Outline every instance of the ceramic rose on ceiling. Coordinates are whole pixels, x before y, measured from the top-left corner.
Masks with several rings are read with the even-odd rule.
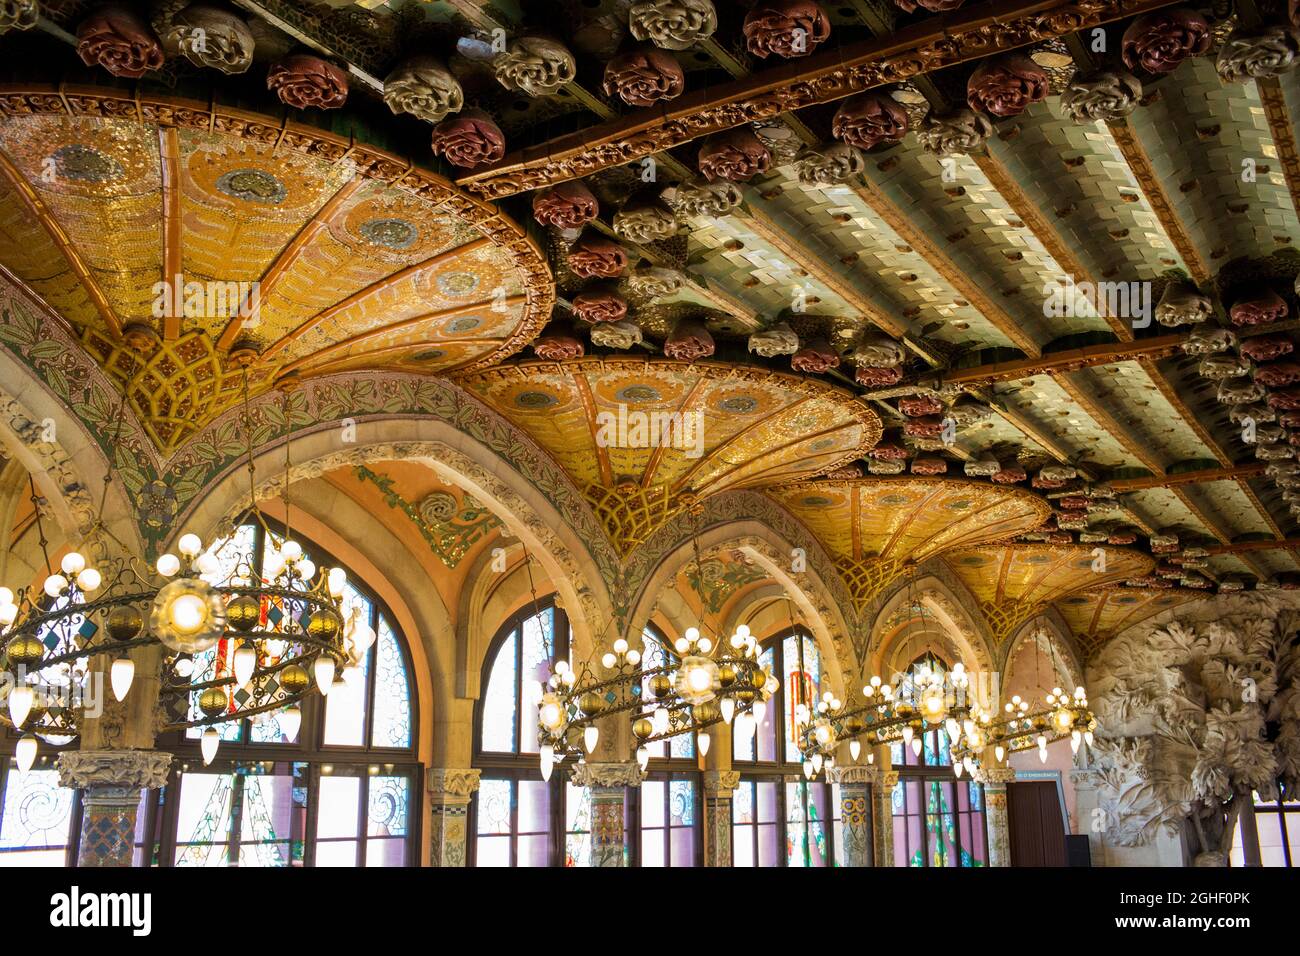
[[[896,143],[906,135],[910,126],[910,118],[903,106],[886,93],[869,92],[849,98],[842,103],[832,120],[832,135],[850,145],[866,150],[884,143]]]
[[[684,50],[713,35],[717,27],[716,10],[711,0],[641,0],[633,3],[628,13],[628,25],[632,36],[638,40],[649,40],[662,49]]]
[[[819,5],[811,0],[758,0],[744,19],[743,29],[749,53],[762,58],[774,54],[787,58],[807,56],[829,38],[831,30],[830,21]]]
[[[493,61],[494,73],[499,83],[507,89],[535,97],[553,94],[576,78],[576,61],[572,53],[560,42],[544,36],[525,36],[511,42],[507,50]]]
[[[736,128],[708,137],[700,148],[699,157],[699,171],[709,181],[724,179],[736,182],[746,181],[758,174],[767,171],[771,165],[771,154],[748,126]]]
[[[272,65],[268,73],[267,85],[286,105],[300,109],[314,108],[325,109],[339,108],[345,103],[348,95],[348,82],[347,73],[339,67],[319,57],[306,54],[291,54]]]
[[[227,74],[238,74],[246,72],[252,64],[255,44],[253,34],[244,20],[228,11],[208,4],[196,3],[183,8],[174,15],[170,26],[161,37],[164,49],[183,56],[197,66],[215,69]]]
[[[1202,15],[1188,8],[1168,8],[1136,18],[1125,31],[1122,38],[1122,59],[1129,69],[1142,69],[1149,73],[1158,74],[1172,72],[1187,58],[1202,55],[1209,51],[1212,41],[1209,25]]]
[[[671,100],[681,95],[685,88],[685,75],[677,59],[671,53],[650,46],[620,54],[609,62],[604,71],[603,88],[606,95],[617,96],[630,107],[649,107],[659,102]]]
[[[1046,71],[1031,59],[1023,54],[1010,54],[982,61],[969,78],[967,86],[967,101],[971,109],[989,113],[998,117],[1008,117],[1020,114],[1029,106],[1046,98],[1049,91],[1049,81]]]
[[[464,94],[460,84],[440,60],[428,55],[419,55],[405,59],[385,78],[383,95],[385,103],[394,114],[409,114],[430,123],[440,122],[450,114],[459,112],[464,106]]]
[[[570,180],[533,193],[532,205],[534,217],[539,224],[564,231],[577,230],[595,218],[599,212],[599,204],[597,198],[586,185],[579,180]]]
[[[444,120],[433,128],[431,146],[434,153],[444,155],[449,162],[459,167],[471,169],[497,162],[505,156],[505,137],[500,128],[488,114],[479,110],[464,110],[453,117]]]
[[[144,20],[130,8],[122,5],[108,5],[97,10],[81,21],[77,28],[77,53],[87,66],[99,66],[116,76],[133,79],[141,77],[147,72],[161,69],[164,63],[164,51],[158,39]]]
[[[952,111],[928,112],[917,135],[925,150],[941,157],[964,155],[980,151],[993,130],[991,122],[983,114],[967,108],[959,108]]]

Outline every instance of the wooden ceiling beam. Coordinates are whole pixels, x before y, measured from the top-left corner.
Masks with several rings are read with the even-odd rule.
[[[1122,493],[1157,488],[1170,488],[1181,485],[1205,483],[1227,480],[1243,480],[1263,475],[1267,466],[1265,462],[1254,462],[1243,465],[1232,465],[1224,467],[1158,475],[1149,477],[1111,480],[1109,483],[1116,492]]]
[[[966,386],[984,386],[1047,374],[1053,374],[1135,360],[1152,360],[1176,354],[1187,337],[1183,333],[1172,333],[1130,342],[1101,344],[1049,353],[1036,358],[1024,358],[961,369],[943,371],[934,384],[958,384]]]
[[[1098,0],[1085,6],[1063,0],[996,0],[912,23],[895,32],[771,66],[752,75],[688,93],[659,109],[639,110],[600,125],[513,152],[489,168],[461,176],[457,184],[483,198],[497,199],[625,164],[706,135],[815,104],[831,102],[860,91],[915,78],[921,74],[1168,6],[1172,0]]]

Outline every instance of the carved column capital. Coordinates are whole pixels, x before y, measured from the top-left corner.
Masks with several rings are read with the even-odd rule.
[[[479,789],[480,771],[476,769],[442,768],[430,768],[427,772],[427,790],[433,800],[445,800],[449,798],[467,799]]]
[[[971,774],[972,778],[987,787],[1004,787],[1016,779],[1016,771],[1009,767],[978,767]]]
[[[892,793],[899,780],[899,771],[891,770],[880,775],[880,782],[885,790]]]
[[[1100,772],[1095,768],[1075,768],[1070,770],[1070,779],[1076,790],[1085,789],[1095,789],[1098,785],[1100,776]]]
[[[165,752],[123,749],[125,750],[66,751],[59,754],[57,760],[60,786],[87,789],[95,787],[146,789],[162,787],[167,783],[174,755]]]
[[[716,795],[723,791],[731,792],[735,790],[739,783],[740,773],[735,771],[706,770],[703,774],[703,786],[706,793]]]
[[[636,762],[593,763],[583,762],[576,765],[572,773],[572,781],[576,786],[600,788],[638,787],[644,777],[644,773]]]
[[[846,766],[838,765],[829,769],[827,773],[828,781],[833,784],[845,785],[862,784],[877,784],[880,776],[878,768],[871,766],[854,765]]]

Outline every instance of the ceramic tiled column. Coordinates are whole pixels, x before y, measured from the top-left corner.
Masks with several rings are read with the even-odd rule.
[[[739,784],[739,771],[706,770],[703,775],[705,833],[704,862],[705,867],[732,867],[731,837],[732,833],[732,803],[734,790]]]
[[[838,785],[839,793],[843,858],[840,864],[845,867],[873,867],[874,847],[872,829],[872,787],[877,783],[879,774],[875,767],[851,765],[834,767],[828,774],[830,782]]]
[[[898,771],[878,769],[878,785],[872,787],[874,825],[873,832],[873,839],[875,865],[881,867],[891,867],[895,865],[893,837],[894,833],[892,800],[894,789],[898,782],[899,776]]]
[[[430,867],[466,867],[468,832],[468,807],[473,794],[478,790],[480,770],[432,768],[427,773],[427,788],[430,802],[431,822],[431,842]]]
[[[173,757],[168,753],[138,750],[103,750],[98,751],[69,751],[60,754],[57,762],[60,786],[82,789],[83,818],[77,865],[84,867],[131,867],[133,861],[137,813],[142,791],[167,784]]]
[[[1007,767],[992,766],[977,768],[972,777],[983,785],[988,838],[988,865],[994,867],[1006,867],[1011,865],[1009,839],[1009,824],[1007,806],[1007,785],[1015,779],[1015,770]]]
[[[574,785],[591,788],[592,867],[623,867],[627,865],[627,838],[625,824],[627,788],[640,786],[643,774],[636,762],[582,763],[574,768],[573,781]]]

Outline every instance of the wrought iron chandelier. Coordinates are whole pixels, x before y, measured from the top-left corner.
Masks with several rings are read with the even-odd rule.
[[[156,647],[160,650],[159,701],[165,730],[203,727],[201,746],[205,764],[214,758],[221,736],[215,725],[241,720],[277,718],[286,739],[295,739],[301,723],[300,702],[314,685],[324,696],[358,666],[376,636],[360,614],[345,616],[342,604],[347,578],[342,568],[317,569],[286,529],[258,572],[247,557],[226,552],[238,547],[232,536],[206,550],[199,536],[187,532],[176,541],[178,554],[164,553],[150,566],[141,556],[109,557],[101,501],[99,520],[85,543],[101,555],[96,561],[77,550],[64,555],[56,572],[45,555],[48,575],[42,584],[15,590],[0,587],[0,677],[7,691],[7,711],[0,716],[22,734],[15,750],[20,769],[28,770],[36,758],[39,738],[56,747],[73,741],[103,703],[102,687],[89,686],[107,667],[112,694],[121,703],[136,680],[132,649]],[[234,353],[244,358],[244,415],[250,488],[250,518],[262,525],[267,541],[276,541],[257,505],[248,386],[248,353]],[[119,455],[127,388],[124,384],[112,446],[114,463]]]
[[[711,741],[708,728],[720,722],[730,725],[738,739],[750,739],[764,718],[769,701],[780,689],[779,681],[759,664],[760,647],[747,625],[739,624],[724,643],[716,627],[711,634],[690,626],[670,647],[663,647],[665,663],[646,668],[641,653],[619,637],[600,659],[600,673],[587,661],[576,670],[563,660],[556,662],[538,706],[538,725],[541,772],[545,780],[565,758],[581,759],[595,750],[601,733],[597,723],[623,713],[637,742],[636,759],[643,772],[649,762],[649,743],[694,733],[701,755],[708,753]],[[698,533],[693,540],[696,581],[701,581]]]

